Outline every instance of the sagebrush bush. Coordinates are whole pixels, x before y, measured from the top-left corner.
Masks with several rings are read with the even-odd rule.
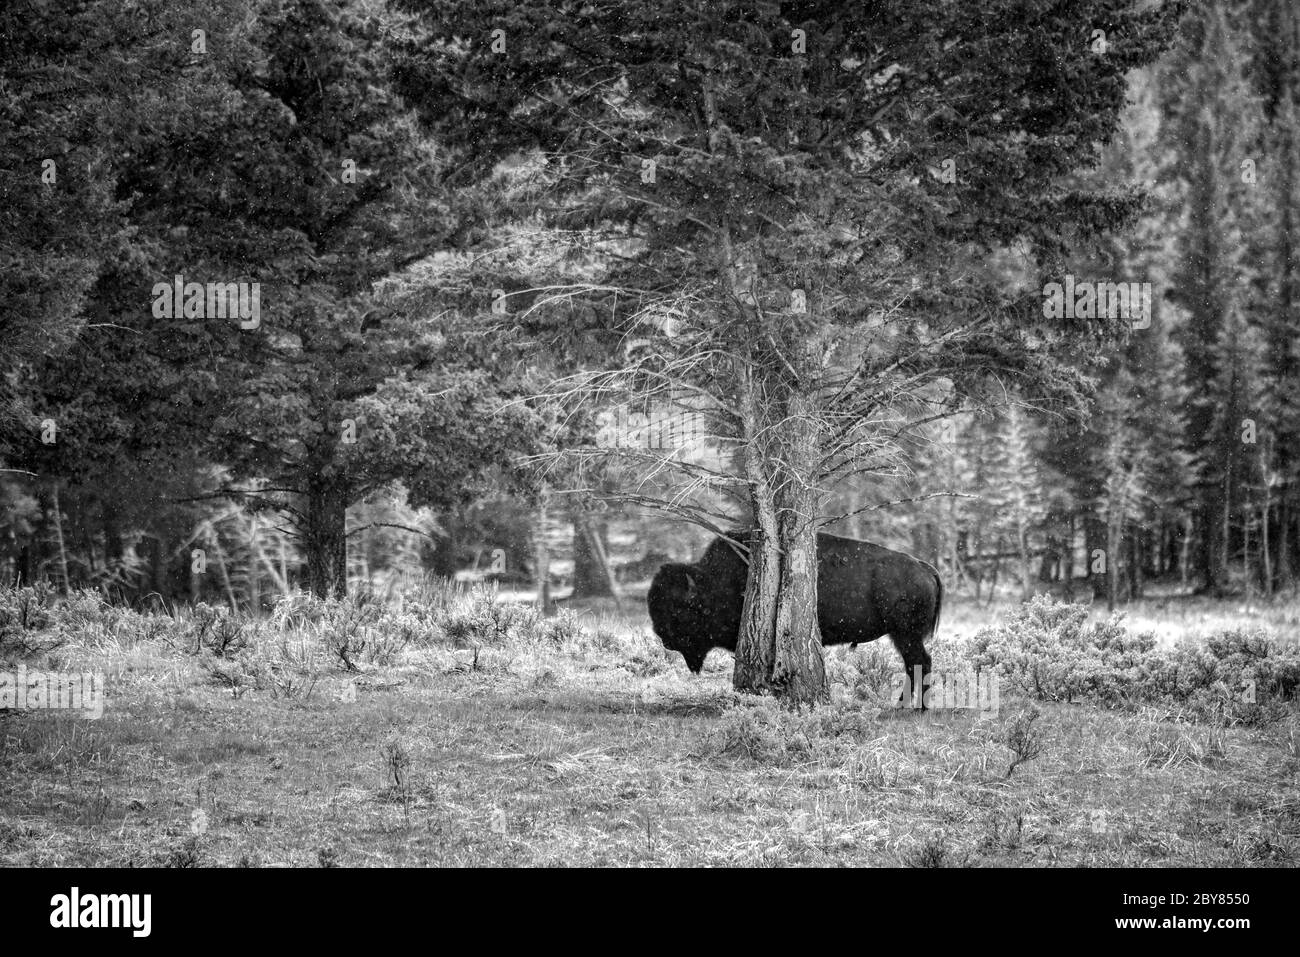
[[[1147,678],[1146,667],[1157,643],[1153,635],[1131,635],[1117,620],[1087,624],[1088,610],[1085,606],[1054,602],[1049,596],[1039,596],[1011,612],[999,625],[981,630],[970,641],[967,651],[971,665],[981,671],[989,669],[1006,681],[1009,689],[1033,698],[1054,701],[1096,700],[1110,704],[1123,703],[1137,692],[1135,686]]]
[[[896,678],[901,674],[903,666],[892,645],[886,640],[880,640],[840,654],[827,655],[827,678],[830,683],[844,685],[850,698],[877,707],[888,707],[896,696]]]
[[[996,739],[1012,752],[1011,758],[1005,777],[1010,778],[1016,768],[1021,764],[1034,760],[1043,754],[1046,746],[1042,726],[1037,724],[1042,712],[1032,702],[1029,707],[1015,714],[1001,727]]]
[[[61,643],[61,638],[47,633],[53,622],[54,588],[43,582],[30,587],[7,587],[0,590],[0,665],[53,650]]]
[[[220,658],[228,657],[248,646],[252,618],[225,608],[214,608],[200,601],[194,608],[191,629],[193,650],[196,654],[205,649]]]
[[[1152,635],[1130,633],[1119,619],[1087,624],[1088,610],[1082,606],[1058,603],[1041,595],[1015,610],[999,625],[981,630],[967,642],[965,653],[972,667],[992,670],[1014,691],[1034,699],[1066,702],[1088,700],[1110,707],[1132,707],[1159,703],[1175,716],[1221,724],[1262,724],[1284,717],[1300,686],[1300,655],[1292,645],[1285,645],[1257,630],[1235,628],[1207,638],[1204,644],[1182,643],[1169,650],[1161,649]]]
[[[159,639],[174,642],[178,637],[175,620],[170,617],[138,613],[130,608],[112,604],[99,592],[87,589],[73,591],[65,596],[59,595],[49,583],[41,582],[32,586],[0,588],[0,662],[34,657],[51,651],[71,641],[82,647],[99,649],[130,646],[142,641]]]
[[[551,618],[541,621],[542,640],[549,644],[559,647],[567,643],[582,640],[584,636],[584,632],[576,616],[567,610],[563,610]]]
[[[438,613],[439,623],[446,638],[454,647],[500,646],[512,643],[530,643],[541,639],[542,617],[534,607],[498,602],[489,592],[476,590],[465,596],[461,601],[452,603]]]

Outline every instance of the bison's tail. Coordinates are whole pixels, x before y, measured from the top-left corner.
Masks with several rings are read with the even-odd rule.
[[[933,619],[929,635],[929,639],[933,640],[937,634],[937,630],[939,626],[941,611],[943,600],[943,585],[941,575],[937,568],[931,565],[931,569],[934,574],[936,585],[936,598]]]

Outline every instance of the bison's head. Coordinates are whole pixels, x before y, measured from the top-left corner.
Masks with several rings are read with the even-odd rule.
[[[654,630],[667,650],[681,652],[690,671],[697,674],[701,671],[711,644],[707,636],[703,598],[700,587],[701,570],[695,566],[677,563],[662,565],[656,574],[647,595],[647,601]]]

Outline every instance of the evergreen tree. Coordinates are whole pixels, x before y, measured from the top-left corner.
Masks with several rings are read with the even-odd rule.
[[[1244,476],[1242,422],[1251,403],[1248,396],[1261,371],[1243,326],[1250,303],[1249,246],[1256,196],[1248,176],[1260,107],[1244,73],[1244,41],[1226,0],[1213,0],[1186,20],[1179,45],[1166,66],[1164,97],[1166,118],[1163,135],[1179,146],[1166,173],[1176,184],[1187,215],[1179,231],[1179,266],[1174,275],[1172,298],[1187,311],[1187,323],[1178,333],[1185,353],[1188,387],[1187,437],[1197,474],[1196,528],[1198,565],[1206,590],[1225,589],[1231,532],[1230,520]]]
[[[797,703],[824,700],[826,689],[816,617],[815,534],[825,490],[849,474],[873,468],[945,401],[945,383],[973,393],[991,374],[1022,382],[1030,393],[1082,394],[1083,382],[1068,374],[1074,341],[1065,329],[1053,338],[1031,335],[1029,319],[1041,298],[971,274],[988,251],[1027,242],[1042,265],[1053,265],[1065,231],[1092,232],[1117,225],[1136,208],[1128,194],[1060,190],[1061,181],[1114,132],[1127,70],[1155,56],[1178,10],[1108,2],[1000,4],[976,11],[941,2],[761,7],[751,13],[716,4],[676,3],[670,15],[635,4],[560,3],[541,8],[499,3],[411,3],[436,39],[414,51],[405,89],[449,136],[510,138],[554,156],[550,182],[581,205],[559,205],[570,228],[600,226],[637,239],[639,253],[605,271],[600,286],[624,292],[620,322],[656,317],[659,335],[644,372],[701,391],[744,454],[734,482],[746,492],[756,534],[735,678],[739,689],[773,690]],[[1099,27],[1109,38],[1104,56],[1087,45]]]

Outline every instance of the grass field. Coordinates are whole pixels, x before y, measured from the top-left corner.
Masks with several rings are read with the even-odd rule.
[[[716,650],[699,678],[657,644],[638,602],[571,609],[548,624],[523,611],[492,612],[476,597],[471,609],[444,598],[437,614],[357,620],[305,611],[250,625],[224,649],[188,615],[144,616],[100,606],[88,598],[66,611],[53,602],[44,633],[62,637],[47,663],[65,670],[103,672],[109,687],[101,721],[55,712],[0,712],[0,863],[8,865],[328,866],[419,865],[1295,865],[1300,844],[1300,728],[1293,700],[1261,722],[1201,722],[1159,706],[1104,707],[1092,702],[1029,701],[1004,690],[997,713],[896,710],[863,692],[863,677],[897,667],[888,643],[829,652],[834,704],[811,714],[784,713],[768,700],[739,698],[730,689],[730,655]],[[1235,609],[1170,602],[1133,608],[1131,626],[1155,625],[1164,644],[1180,631],[1192,643],[1237,620]],[[1010,612],[954,603],[946,612],[935,658]],[[1295,637],[1296,607],[1275,605],[1253,615],[1284,645]]]

